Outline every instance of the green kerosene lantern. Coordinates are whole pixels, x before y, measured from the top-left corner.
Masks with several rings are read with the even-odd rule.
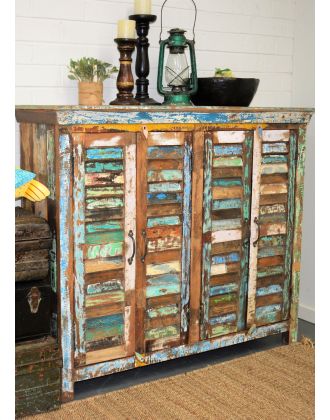
[[[192,0],[195,8],[195,17],[193,29],[193,40],[188,40],[184,35],[186,31],[182,29],[176,28],[169,31],[170,37],[165,40],[161,40],[162,32],[162,16],[163,8],[167,0],[162,4],[161,15],[160,49],[159,56],[157,87],[159,93],[165,97],[164,105],[191,105],[190,96],[194,95],[197,91],[197,76],[195,50],[194,46],[195,42],[195,35],[194,31],[197,13],[195,2]],[[189,66],[185,50],[189,47],[190,59],[190,64]],[[165,48],[167,47],[169,51],[165,66],[164,68],[165,54]],[[166,86],[164,86],[164,79],[165,77]]]

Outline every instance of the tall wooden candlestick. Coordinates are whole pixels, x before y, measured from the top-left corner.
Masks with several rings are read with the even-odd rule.
[[[156,15],[146,14],[147,15],[139,14],[129,16],[130,20],[136,20],[136,29],[138,37],[137,42],[137,53],[136,58],[135,71],[137,76],[136,85],[136,94],[135,99],[139,101],[140,104],[159,105],[155,100],[149,97],[148,88],[149,82],[148,77],[150,70],[148,51],[149,46],[148,35],[150,24],[156,21],[157,17]]]
[[[118,49],[120,53],[120,65],[119,72],[117,78],[117,90],[118,88],[117,98],[110,103],[110,105],[139,105],[138,101],[134,99],[132,92],[134,88],[134,81],[131,68],[132,58],[132,54],[135,48],[136,43],[136,39],[120,38],[116,38],[115,41],[117,43]]]

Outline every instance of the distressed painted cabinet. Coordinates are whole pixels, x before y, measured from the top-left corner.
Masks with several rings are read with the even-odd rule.
[[[313,111],[304,109],[174,108],[140,108],[18,107],[16,111],[21,133],[21,167],[37,173],[40,180],[49,186],[51,194],[47,201],[34,204],[22,203],[37,214],[47,218],[56,237],[53,247],[52,282],[58,293],[58,327],[63,356],[62,400],[73,399],[75,382],[280,333],[290,342],[296,341],[299,282],[305,139],[305,130]]]

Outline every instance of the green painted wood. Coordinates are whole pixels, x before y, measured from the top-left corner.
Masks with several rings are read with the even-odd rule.
[[[147,227],[149,228],[157,226],[167,226],[180,225],[181,223],[180,217],[178,216],[164,216],[162,217],[155,217],[151,218],[149,217],[147,221]]]
[[[121,221],[112,220],[110,221],[109,220],[102,222],[90,223],[86,224],[86,232],[89,233],[96,233],[111,230],[119,230],[123,229],[123,222]]]
[[[256,308],[256,319],[258,322],[262,322],[266,324],[269,323],[276,322],[280,311],[281,311],[281,305],[279,304],[276,304],[272,305],[264,306]]]
[[[115,196],[122,195],[124,194],[123,187],[110,186],[108,187],[90,187],[86,189],[86,197],[89,198],[95,197],[110,196]]]
[[[124,243],[122,242],[111,242],[113,243],[109,243],[102,245],[92,245],[88,246],[86,255],[87,259],[105,258],[110,257],[114,257],[123,255],[123,247]]]
[[[213,210],[217,210],[236,209],[240,209],[242,206],[242,200],[240,199],[227,199],[223,200],[213,200],[212,206]]]
[[[283,266],[273,266],[269,267],[265,267],[260,271],[258,271],[257,276],[259,278],[261,278],[275,275],[282,274],[284,273],[284,269]]]
[[[305,152],[306,154],[306,128],[300,126],[297,141],[298,145],[297,150],[295,190],[296,191],[295,200],[295,208],[293,230],[292,266],[291,283],[291,296],[290,319],[289,342],[296,342],[298,338],[298,312],[299,298],[300,276],[301,249],[302,231],[303,202],[304,190]]]
[[[202,265],[202,305],[201,334],[201,339],[208,339],[209,329],[209,287],[211,271],[211,242],[212,220],[212,170],[213,148],[212,133],[205,133],[204,170],[204,180],[203,203],[203,232]]]
[[[258,258],[272,257],[273,256],[285,255],[285,247],[283,246],[281,247],[270,247],[262,248],[258,249]]]
[[[146,330],[145,334],[145,338],[148,340],[159,339],[165,338],[173,336],[177,337],[180,333],[180,330],[178,325],[173,325],[171,326],[164,327],[160,328],[157,328]]]
[[[259,238],[258,246],[259,250],[260,248],[271,247],[280,247],[285,246],[286,240],[286,235],[274,235],[270,236],[266,236],[262,237]]]
[[[168,306],[163,306],[156,308],[150,308],[146,310],[147,317],[151,319],[173,315],[175,315],[179,313],[179,309],[178,305],[166,305]]]
[[[90,342],[100,340],[104,338],[121,335],[123,335],[124,331],[124,323],[123,314],[117,314],[95,318],[87,319],[86,324],[86,340]]]
[[[212,326],[211,329],[211,337],[215,337],[218,336],[232,333],[237,331],[237,326],[235,325],[219,325],[215,326]]]
[[[118,160],[123,158],[123,149],[120,147],[105,147],[103,148],[92,148],[86,149],[86,159],[91,160],[98,160],[107,159]]]
[[[291,132],[289,141],[290,149],[289,155],[290,159],[289,165],[288,188],[288,201],[287,224],[286,246],[285,261],[285,278],[283,286],[283,304],[282,309],[283,319],[287,319],[289,315],[290,291],[291,280],[292,254],[293,234],[294,214],[295,184],[295,173],[297,142],[297,135],[295,132]]]
[[[243,163],[242,158],[238,157],[230,157],[222,158],[224,157],[213,158],[213,167],[217,168],[220,167],[239,167],[243,166]]]
[[[240,178],[229,178],[227,179],[213,179],[212,182],[212,186],[233,187],[231,186],[242,186],[242,179]]]
[[[149,183],[148,186],[148,190],[150,193],[161,192],[174,192],[181,191],[182,188],[180,183],[168,182],[163,182],[161,183]]]
[[[111,280],[106,282],[91,284],[87,285],[87,286],[86,290],[88,295],[92,295],[101,293],[105,293],[113,291],[123,291],[122,281],[118,280]]]
[[[161,170],[157,171],[153,170],[151,170],[147,172],[147,176],[148,182],[153,182],[174,181],[178,181],[182,180],[183,176],[183,174],[181,170]]]
[[[237,300],[237,294],[235,293],[227,293],[229,294],[220,295],[212,298],[212,304],[215,305],[220,305],[224,303],[228,303],[233,302]]]
[[[104,232],[100,233],[86,234],[86,244],[97,245],[107,244],[110,242],[123,242],[124,240],[124,232],[125,231],[122,230],[118,231],[114,231]]]
[[[123,207],[124,203],[122,198],[106,198],[102,199],[86,199],[86,210],[105,209],[110,208]]]
[[[267,156],[263,156],[262,159],[262,164],[266,164],[281,163],[287,163],[288,161],[288,157],[285,155],[271,155]]]

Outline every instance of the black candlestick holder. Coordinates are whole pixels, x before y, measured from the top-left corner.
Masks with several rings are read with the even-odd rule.
[[[136,93],[135,98],[140,104],[151,105],[161,105],[153,99],[149,97],[148,88],[149,82],[148,77],[150,70],[149,58],[148,54],[149,42],[147,37],[149,32],[150,24],[156,21],[157,17],[156,15],[151,15],[137,14],[129,16],[129,19],[136,21],[136,31],[138,36],[137,41],[137,49],[135,69],[136,74],[137,78],[136,83]]]

